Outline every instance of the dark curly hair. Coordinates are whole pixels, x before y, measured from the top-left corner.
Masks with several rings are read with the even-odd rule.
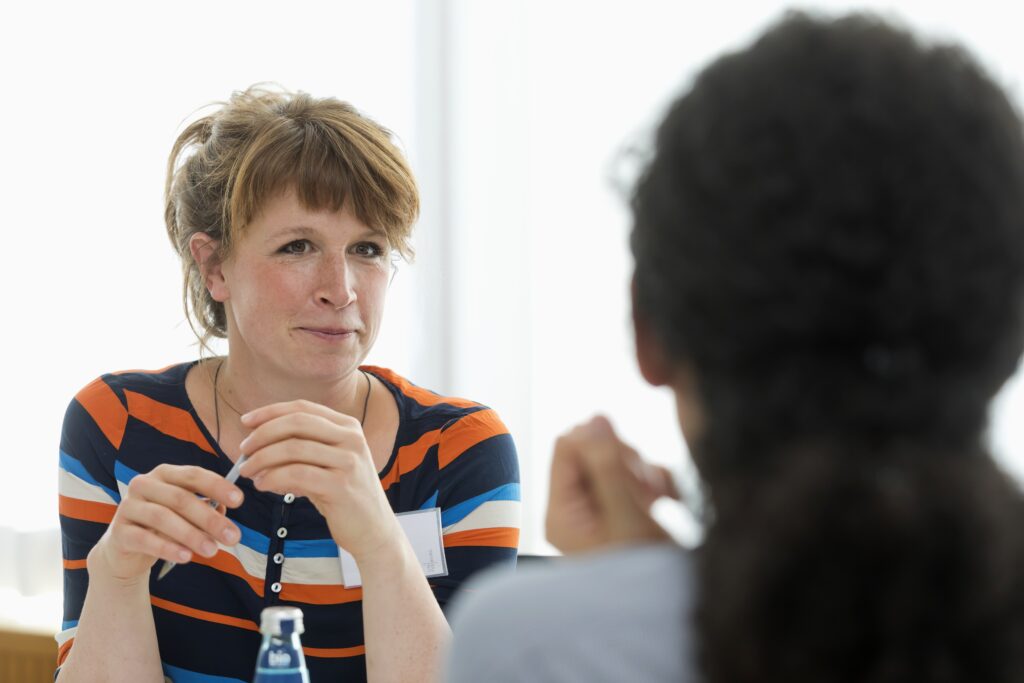
[[[650,324],[674,361],[693,370],[706,424],[690,445],[709,493],[707,538],[699,552],[701,591],[696,617],[701,667],[710,683],[944,682],[1024,681],[1024,505],[1018,488],[995,465],[982,443],[989,401],[1018,364],[1024,342],[1024,141],[1019,118],[1004,94],[962,48],[924,44],[907,32],[866,14],[830,19],[790,13],[748,48],[713,62],[669,111],[658,132],[654,156],[637,184],[632,201],[637,314]]]

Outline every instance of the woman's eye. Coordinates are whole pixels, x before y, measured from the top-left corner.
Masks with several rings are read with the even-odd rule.
[[[280,251],[287,254],[301,255],[306,253],[310,250],[311,246],[308,241],[303,239],[304,240],[297,240],[290,242],[282,247]]]
[[[383,255],[384,252],[382,247],[376,244],[368,242],[364,242],[356,245],[354,248],[355,253],[360,256],[376,258]]]

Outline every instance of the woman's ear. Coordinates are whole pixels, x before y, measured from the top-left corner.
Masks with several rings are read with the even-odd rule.
[[[648,319],[637,308],[637,284],[635,273],[631,285],[632,313],[635,341],[637,360],[641,374],[647,382],[655,386],[662,386],[670,383],[672,376],[672,365],[665,351],[663,343],[657,336]]]
[[[228,299],[229,293],[222,269],[223,265],[219,253],[220,242],[204,232],[197,232],[189,238],[189,247],[192,258],[198,266],[205,285],[214,300],[222,303]]]

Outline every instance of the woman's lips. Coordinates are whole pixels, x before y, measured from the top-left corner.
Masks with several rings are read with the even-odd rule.
[[[339,328],[323,328],[301,327],[299,329],[321,339],[328,341],[339,341],[347,339],[354,335],[355,331],[351,329]]]

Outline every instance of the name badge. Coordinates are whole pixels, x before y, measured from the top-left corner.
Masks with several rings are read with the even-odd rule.
[[[441,511],[438,507],[428,509],[395,514],[397,519],[411,546],[427,578],[447,576],[448,572],[442,538]],[[344,586],[349,589],[362,586],[360,573],[354,557],[339,546],[339,554]]]

